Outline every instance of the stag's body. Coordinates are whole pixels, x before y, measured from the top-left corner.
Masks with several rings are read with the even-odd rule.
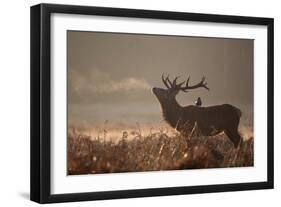
[[[238,132],[238,128],[241,115],[241,111],[237,108],[231,105],[227,104],[218,105],[206,107],[201,107],[192,105],[183,107],[179,105],[175,98],[180,89],[181,90],[187,92],[186,89],[194,89],[199,87],[203,87],[209,89],[204,82],[205,78],[198,84],[194,86],[188,86],[188,80],[185,87],[180,87],[184,82],[180,84],[176,84],[176,79],[172,84],[167,77],[166,79],[166,83],[163,77],[163,82],[169,89],[153,88],[153,92],[159,100],[161,106],[162,112],[163,117],[170,126],[174,128],[182,134],[186,135],[190,134],[194,126],[197,125],[198,130],[202,135],[207,136],[212,136],[222,132],[226,134],[233,143],[236,148],[240,144],[241,138]],[[169,87],[168,82],[170,85]]]

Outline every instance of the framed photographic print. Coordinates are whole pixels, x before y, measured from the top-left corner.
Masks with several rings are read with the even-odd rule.
[[[246,190],[273,188],[273,19],[267,18],[217,15],[145,10],[45,4],[41,4],[31,7],[31,200],[44,203],[125,198]]]

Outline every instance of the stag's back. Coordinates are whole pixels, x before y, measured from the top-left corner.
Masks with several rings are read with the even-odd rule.
[[[217,128],[219,130],[227,129],[228,127],[239,124],[240,118],[242,113],[241,112],[238,108],[229,104],[224,104],[222,105],[218,105],[206,107],[190,106],[183,107],[182,111],[182,115],[181,118],[183,122],[197,122],[200,126],[204,128],[213,127]]]

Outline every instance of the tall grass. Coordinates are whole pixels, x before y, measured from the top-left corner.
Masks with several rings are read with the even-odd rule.
[[[177,133],[168,133],[162,128],[155,130],[151,130],[149,134],[143,135],[140,126],[136,131],[123,131],[122,136],[116,140],[107,139],[108,130],[104,130],[103,134],[97,137],[93,137],[74,130],[68,134],[68,174],[71,175],[85,174],[126,172],[147,171],[172,170],[210,168],[238,167],[253,166],[254,159],[253,152],[253,137],[243,141],[239,147],[235,149],[232,144],[223,133],[213,137],[206,137],[197,135],[189,139]]]

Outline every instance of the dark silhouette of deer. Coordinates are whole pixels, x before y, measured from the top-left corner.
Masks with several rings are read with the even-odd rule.
[[[216,105],[212,106],[204,107],[192,105],[182,107],[176,100],[176,96],[180,91],[187,92],[192,89],[203,88],[209,90],[205,77],[198,83],[194,85],[190,86],[189,83],[190,78],[178,84],[176,80],[180,77],[177,77],[171,82],[168,75],[165,79],[162,74],[162,80],[167,89],[159,88],[153,88],[152,91],[156,96],[160,103],[163,117],[168,124],[184,135],[188,135],[189,136],[196,126],[199,133],[205,136],[213,136],[222,132],[224,132],[232,142],[236,149],[242,140],[242,139],[238,132],[238,127],[240,120],[241,115],[241,111],[236,107],[229,104]]]

